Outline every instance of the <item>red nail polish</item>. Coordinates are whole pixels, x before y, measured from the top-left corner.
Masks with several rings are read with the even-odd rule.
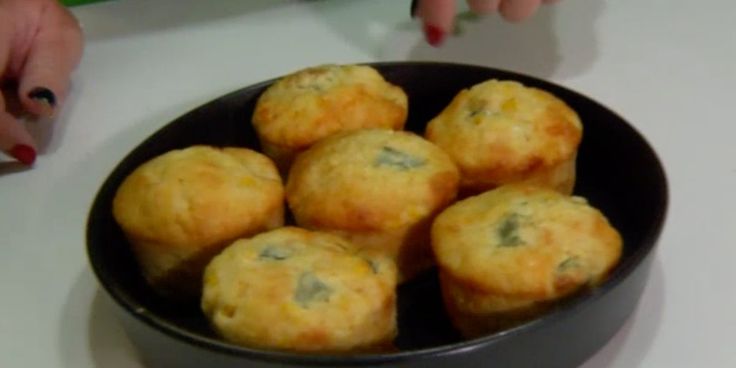
[[[444,39],[445,33],[443,30],[438,27],[424,23],[424,31],[427,42],[431,45],[436,47],[440,45]]]
[[[18,144],[11,149],[10,155],[22,163],[29,166],[35,162],[36,157],[36,153],[35,149],[27,145],[22,144]]]

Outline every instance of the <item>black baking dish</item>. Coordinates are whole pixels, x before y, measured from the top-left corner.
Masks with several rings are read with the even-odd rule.
[[[582,363],[610,339],[634,310],[648,277],[656,243],[666,215],[668,193],[664,170],[653,149],[635,129],[615,113],[585,96],[554,84],[519,74],[476,66],[425,62],[372,63],[389,81],[402,87],[408,95],[410,108],[407,129],[418,132],[462,89],[491,78],[514,80],[552,92],[578,112],[584,124],[584,133],[578,156],[578,176],[575,191],[604,212],[624,238],[625,248],[621,262],[602,286],[566,301],[553,311],[537,319],[511,329],[469,341],[459,339],[444,315],[435,273],[431,273],[402,287],[399,293],[399,352],[387,354],[332,356],[319,356],[263,351],[235,346],[217,338],[210,330],[196,303],[181,305],[157,297],[144,281],[127,243],[111,214],[112,197],[123,179],[143,162],[170,150],[199,144],[259,147],[249,121],[256,99],[273,81],[268,81],[241,89],[214,100],[171,122],[142,143],[126,156],[104,182],[93,203],[87,224],[87,249],[91,265],[101,285],[112,298],[122,324],[145,364],[151,367],[413,367],[573,367]]]

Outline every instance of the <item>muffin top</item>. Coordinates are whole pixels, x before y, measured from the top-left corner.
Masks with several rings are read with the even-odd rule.
[[[379,129],[368,129],[342,133],[323,140],[299,156],[290,171],[286,190],[288,203],[298,223],[304,226],[326,229],[365,231],[397,228],[414,223],[440,209],[453,200],[457,192],[459,173],[450,159],[442,150],[420,137],[408,132]]]
[[[166,244],[187,247],[196,247],[228,241],[255,227],[261,227],[266,218],[283,206],[283,186],[274,164],[265,156],[252,150],[241,148],[218,148],[206,146],[194,146],[183,149],[173,150],[154,158],[140,166],[125,179],[117,191],[113,204],[113,215],[128,236],[147,243]]]
[[[585,284],[595,285],[601,281],[618,261],[622,251],[622,239],[601,212],[587,204],[586,200],[580,197],[569,197],[552,190],[526,185],[506,185],[480,195],[463,200],[451,206],[438,216],[432,228],[432,245],[441,269],[470,287],[498,294],[534,298],[552,298],[572,291]]]
[[[218,330],[227,340],[251,346],[302,351],[338,351],[370,346],[395,336],[395,301],[396,271],[392,262],[377,258],[370,259],[354,254],[351,245],[337,236],[290,227],[285,227],[235,242],[212,260],[205,271],[202,308]]]
[[[560,99],[545,91],[525,86],[515,81],[490,80],[461,91],[443,111],[428,123],[426,137],[446,151],[458,165],[463,175],[463,185],[473,185],[476,181],[487,182],[507,181],[524,175],[542,166],[551,166],[574,157],[582,137],[582,125],[576,113]]]
[[[306,148],[318,140],[339,131],[370,127],[401,129],[407,117],[408,98],[400,87],[390,84],[373,67],[357,65],[336,65],[330,64],[303,69],[282,78],[267,89],[258,100],[253,117],[253,124],[262,140],[271,144],[300,150]]]

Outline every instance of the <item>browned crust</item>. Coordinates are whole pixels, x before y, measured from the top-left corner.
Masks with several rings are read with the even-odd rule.
[[[578,147],[582,139],[582,132],[577,114],[561,100],[548,92],[525,86],[522,93],[536,96],[548,106],[533,119],[535,125],[532,134],[540,138],[541,145],[533,152],[521,155],[509,141],[507,137],[496,131],[493,124],[485,124],[484,133],[462,138],[458,135],[451,139],[447,133],[457,129],[469,129],[473,122],[452,121],[453,117],[463,116],[465,104],[475,92],[464,90],[457,94],[446,108],[427,125],[425,135],[429,140],[437,144],[447,152],[457,164],[462,174],[461,189],[464,193],[479,193],[504,184],[520,182],[531,180],[541,185],[547,185],[566,194],[570,192],[575,180],[574,167],[566,180],[559,179],[550,180],[556,171],[574,161]],[[480,137],[485,137],[488,141],[482,142]],[[475,147],[475,151],[468,147]]]

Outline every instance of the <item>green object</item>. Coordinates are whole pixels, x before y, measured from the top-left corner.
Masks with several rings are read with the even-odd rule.
[[[288,259],[291,255],[291,250],[287,249],[280,248],[276,246],[267,246],[259,255],[259,259],[265,259],[278,261]]]
[[[499,246],[504,247],[515,247],[523,243],[520,237],[518,232],[520,224],[520,215],[516,213],[512,213],[507,215],[500,225],[497,230],[497,234],[500,239],[500,243]]]
[[[377,167],[384,166],[391,166],[402,171],[404,171],[422,166],[426,163],[426,160],[418,158],[388,146],[384,146],[374,161],[373,165]]]
[[[106,1],[108,0],[64,0],[60,1],[66,6],[75,6],[93,3]]]
[[[469,10],[457,15],[455,25],[452,33],[456,36],[460,36],[464,33],[465,29],[465,24],[469,22],[476,22],[483,18],[479,15]]]
[[[312,303],[329,301],[330,296],[333,292],[331,288],[311,272],[303,272],[300,277],[294,293],[294,301],[307,310]]]

